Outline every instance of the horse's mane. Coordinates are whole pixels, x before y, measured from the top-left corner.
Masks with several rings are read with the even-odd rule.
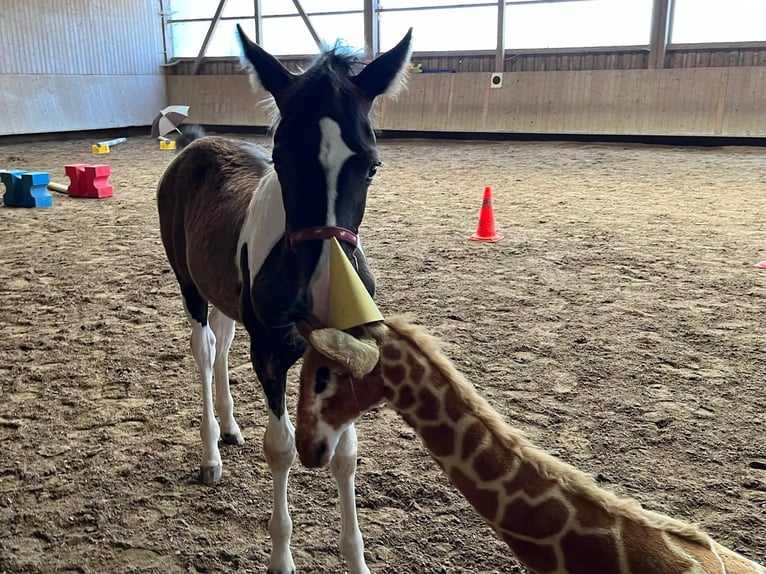
[[[711,545],[711,539],[696,526],[643,508],[635,500],[619,498],[613,493],[598,486],[591,476],[556,458],[531,443],[521,431],[506,423],[500,415],[457,370],[453,363],[440,350],[438,341],[421,327],[413,325],[400,317],[386,319],[385,325],[422,353],[437,372],[446,380],[451,382],[453,388],[472,411],[484,424],[497,441],[526,461],[533,465],[541,476],[555,482],[564,490],[587,499],[614,514],[651,528],[665,531],[701,544],[706,547]],[[378,340],[386,336],[378,330],[382,326],[373,326],[369,329],[371,335]]]
[[[305,88],[317,82],[327,80],[336,97],[345,94],[351,95],[355,93],[355,88],[350,78],[363,69],[367,62],[362,59],[360,52],[338,41],[332,46],[325,46],[322,51],[308,65],[298,66],[291,71],[302,76],[301,85]],[[273,96],[269,95],[258,104],[266,109],[270,117],[270,123],[269,132],[273,134],[281,118],[280,114]],[[251,86],[255,89],[261,88],[261,84],[257,74],[250,63],[242,56],[241,61],[242,67],[249,75]]]

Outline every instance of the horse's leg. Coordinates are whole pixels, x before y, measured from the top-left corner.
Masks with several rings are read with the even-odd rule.
[[[218,444],[220,429],[214,413],[212,388],[216,349],[216,338],[208,322],[208,303],[193,284],[181,285],[186,313],[192,329],[191,338],[191,350],[200,371],[202,386],[202,420],[200,428],[200,434],[203,445],[203,452],[200,470],[200,480],[204,483],[211,484],[219,481],[221,477],[222,465]]]
[[[290,548],[290,543],[292,532],[292,520],[289,513],[287,494],[289,472],[296,455],[296,450],[294,436],[294,427],[285,408],[280,418],[269,408],[269,419],[263,442],[263,447],[266,460],[271,470],[273,482],[273,508],[268,527],[270,536],[272,540],[272,550],[267,574],[295,574],[295,567]]]
[[[261,383],[268,406],[268,422],[263,441],[263,449],[266,461],[270,468],[273,482],[273,506],[268,528],[272,543],[272,550],[268,570],[268,574],[294,574],[295,567],[290,548],[290,541],[292,533],[292,520],[289,513],[287,494],[289,472],[296,456],[295,431],[286,408],[285,398],[287,371],[300,355],[299,349],[289,349],[287,344],[275,346],[274,341],[284,340],[282,336],[268,330],[254,329],[252,323],[249,330],[251,338],[251,358],[256,372]]]
[[[349,574],[369,574],[370,572],[365,562],[364,555],[364,544],[358,522],[355,499],[355,488],[354,483],[357,460],[357,437],[354,425],[351,425],[341,436],[330,464],[332,473],[337,483],[341,516],[340,550],[347,562]]]
[[[209,318],[209,324],[215,336],[215,360],[214,364],[215,386],[215,411],[219,417],[221,429],[221,438],[226,444],[240,445],[245,442],[240,429],[234,417],[234,406],[229,384],[228,361],[229,350],[235,334],[235,321],[213,306]]]

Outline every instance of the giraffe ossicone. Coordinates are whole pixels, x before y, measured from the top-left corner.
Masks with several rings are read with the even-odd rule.
[[[423,330],[398,318],[361,325],[347,332],[331,328],[311,330],[301,371],[296,433],[297,450],[304,466],[322,466],[331,459],[343,431],[369,409],[386,400],[420,436],[428,451],[456,487],[533,574],[766,574],[764,567],[723,546],[691,524],[643,509],[636,501],[622,499],[599,487],[591,477],[532,445],[520,431],[507,424],[441,352],[436,341]]]

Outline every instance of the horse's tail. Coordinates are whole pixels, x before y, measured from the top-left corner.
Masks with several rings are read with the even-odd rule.
[[[181,129],[181,133],[176,140],[176,145],[179,150],[184,148],[194,141],[205,136],[206,132],[202,126],[195,124],[190,124],[188,125],[184,125]]]

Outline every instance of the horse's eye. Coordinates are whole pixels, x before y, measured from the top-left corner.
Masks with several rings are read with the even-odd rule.
[[[315,384],[315,394],[321,394],[325,390],[329,382],[330,376],[330,370],[326,367],[320,367],[317,371],[316,375]]]
[[[381,164],[379,161],[373,164],[370,168],[367,177],[368,180],[370,180],[376,175],[378,168]]]

